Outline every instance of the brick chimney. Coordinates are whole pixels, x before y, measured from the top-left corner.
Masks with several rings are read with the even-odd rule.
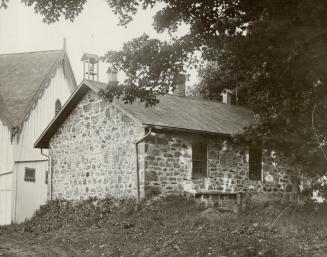
[[[118,71],[114,68],[112,66],[108,66],[110,67],[107,69],[108,78],[108,82],[118,81],[117,80],[117,75]]]
[[[174,91],[174,95],[179,96],[186,96],[185,92],[186,92],[185,88],[186,76],[185,74],[179,74],[176,80],[176,87]]]
[[[235,96],[233,91],[229,89],[224,89],[221,93],[220,95],[222,96],[222,103],[226,104],[231,105],[235,103]]]

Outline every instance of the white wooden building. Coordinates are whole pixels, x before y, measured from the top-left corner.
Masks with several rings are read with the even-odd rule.
[[[33,144],[73,92],[76,87],[76,83],[70,63],[65,49],[60,50],[0,55],[0,225],[21,222],[32,216],[39,206],[45,203],[47,199],[48,167],[49,160],[46,151],[42,152],[38,149],[33,148]]]

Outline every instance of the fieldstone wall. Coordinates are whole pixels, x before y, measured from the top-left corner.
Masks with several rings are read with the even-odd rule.
[[[80,200],[92,197],[102,198],[108,196],[119,198],[137,198],[136,146],[135,142],[144,136],[145,130],[135,121],[113,104],[108,102],[90,90],[90,92],[85,96],[51,139],[49,153],[52,159],[52,199],[61,198],[72,200]],[[138,146],[139,154],[138,158],[140,181],[140,196],[143,197],[158,193],[169,194],[212,192],[224,194],[241,192],[247,194],[262,193],[276,199],[293,200],[297,197],[297,179],[288,168],[269,155],[265,155],[265,161],[263,167],[263,181],[254,181],[249,179],[248,147],[236,146],[218,137],[206,137],[197,135],[177,133],[163,134],[159,133],[155,136],[151,136]],[[202,178],[192,179],[192,142],[207,142],[207,175]]]
[[[137,193],[136,180],[136,160],[135,141],[144,135],[144,129],[137,127],[137,124],[112,104],[106,101],[90,90],[90,92],[86,95],[52,138],[50,142],[50,146],[49,153],[52,158],[53,183],[52,190],[53,198],[63,198],[71,200],[81,200],[90,197],[100,197],[111,196],[119,198],[136,197]]]
[[[259,192],[269,194],[269,198],[294,201],[297,195],[297,182],[296,178],[287,167],[277,163],[270,156],[266,157],[263,167],[263,180],[259,181],[249,180],[248,148],[243,146],[235,146],[222,139],[195,136],[177,135],[161,135],[160,137],[152,138],[147,140],[145,146],[145,172],[144,176],[145,184],[145,195],[164,193],[184,193],[215,192],[228,193],[239,192],[250,194]],[[207,176],[199,179],[192,178],[192,142],[207,142],[208,148]]]

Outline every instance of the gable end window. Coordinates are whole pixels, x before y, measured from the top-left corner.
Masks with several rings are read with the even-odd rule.
[[[192,178],[199,178],[206,177],[207,175],[207,145],[203,143],[193,143],[192,146]]]
[[[25,170],[24,181],[31,182],[35,182],[35,169],[31,168],[29,168],[25,167]]]
[[[60,111],[62,107],[62,105],[59,99],[57,99],[55,103],[55,115],[57,115]]]
[[[261,181],[262,179],[262,150],[261,146],[255,145],[257,146],[250,146],[249,149],[249,179],[257,181]]]

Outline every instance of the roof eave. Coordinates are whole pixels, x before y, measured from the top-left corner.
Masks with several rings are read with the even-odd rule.
[[[48,149],[49,147],[49,142],[51,138],[66,119],[74,109],[80,101],[90,89],[90,87],[83,81],[66,102],[60,111],[52,120],[39,137],[35,142],[34,144],[34,148],[39,148]]]
[[[189,133],[199,134],[203,134],[219,136],[224,137],[232,137],[234,133],[225,133],[214,131],[196,130],[197,129],[181,128],[177,127],[160,125],[156,124],[143,123],[143,126],[146,128],[151,128],[164,131],[181,131]]]
[[[65,104],[59,113],[51,122],[44,131],[35,143],[34,146],[36,148],[49,148],[49,141],[73,110],[88,91],[88,90],[92,90],[98,93],[104,85],[103,82],[101,86],[97,86],[94,81],[83,80],[75,91]],[[242,133],[243,129],[239,128],[238,132],[233,130],[229,133],[220,132],[219,130],[213,131],[200,130],[188,128],[178,127],[168,126],[170,125],[152,124],[143,122],[136,117],[126,109],[124,105],[116,101],[113,101],[113,104],[131,118],[138,124],[143,127],[151,127],[155,128],[159,130],[181,131],[191,133],[214,135],[226,138],[227,137],[231,137],[234,135]]]

